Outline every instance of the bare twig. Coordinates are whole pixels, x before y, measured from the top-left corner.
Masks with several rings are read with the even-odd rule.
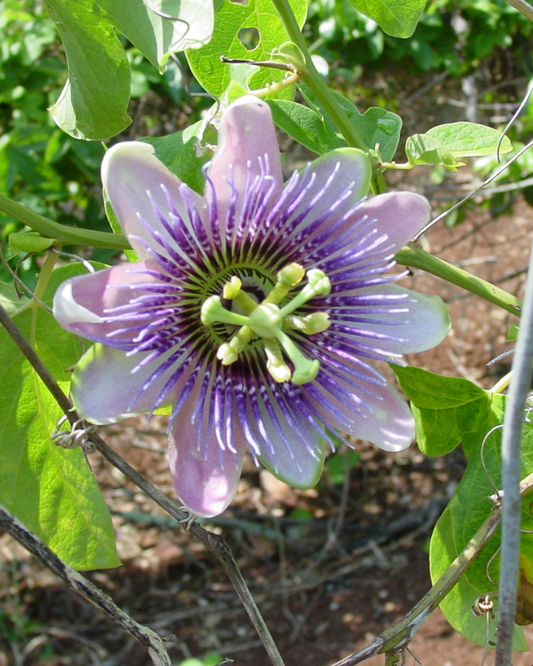
[[[529,264],[529,273],[526,285],[523,310],[514,358],[512,365],[512,379],[505,411],[502,439],[502,485],[503,491],[502,514],[502,548],[500,562],[498,624],[495,666],[504,666],[510,663],[517,591],[517,581],[519,569],[520,532],[521,520],[521,500],[519,487],[521,460],[521,442],[524,417],[524,408],[531,384],[533,351],[533,250]]]
[[[218,560],[231,581],[253,624],[274,666],[285,666],[280,653],[233,557],[230,547],[222,537],[203,528],[194,519],[188,511],[166,496],[135,470],[96,434],[91,434],[89,439],[103,456],[172,516],[198,538]],[[63,392],[31,346],[0,304],[0,321],[24,355],[31,364],[47,388],[63,410],[72,426],[81,418],[67,397]]]
[[[129,633],[146,648],[150,655],[154,666],[173,666],[167,652],[162,639],[154,631],[135,622],[130,616],[125,613],[104,593],[86,578],[65,563],[36,536],[21,523],[6,509],[0,503],[0,527],[8,533],[26,549],[34,555],[46,566],[65,582],[67,586],[109,616]]]
[[[397,650],[406,647],[418,629],[456,584],[460,578],[475,560],[481,551],[495,532],[501,520],[501,511],[500,507],[495,507],[476,533],[446,571],[425,596],[421,600],[402,620],[383,632],[366,647],[337,662],[332,666],[354,666],[377,654],[393,653]],[[533,474],[523,479],[520,485],[520,494],[525,495],[533,491]]]

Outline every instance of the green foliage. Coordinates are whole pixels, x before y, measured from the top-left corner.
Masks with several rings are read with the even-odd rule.
[[[268,84],[280,81],[286,76],[284,71],[260,68],[244,64],[228,64],[220,62],[220,56],[237,59],[269,60],[273,50],[288,40],[279,18],[273,9],[271,0],[250,0],[245,4],[225,0],[219,6],[215,14],[215,25],[211,41],[205,46],[197,50],[187,52],[187,58],[193,74],[209,93],[221,98],[230,88],[231,82],[236,82],[243,90],[264,88]],[[299,25],[303,25],[307,8],[305,0],[289,0]],[[244,30],[257,30],[258,44],[250,49],[245,45]],[[274,96],[291,100],[294,93],[292,89],[287,89]]]
[[[201,141],[206,139],[205,134],[205,123],[200,121],[191,125],[184,130],[167,136],[155,138],[147,137],[142,140],[154,146],[156,156],[177,176],[184,182],[199,193],[203,193],[205,179],[202,172],[202,166],[212,155],[211,151],[201,148]]]
[[[467,469],[453,497],[435,527],[431,541],[430,560],[431,575],[434,582],[446,571],[494,508],[490,498],[501,485],[501,467],[500,436],[506,396],[492,394],[463,379],[443,377],[417,368],[394,368],[400,384],[410,399],[416,422],[418,444],[422,451],[430,455],[441,455],[450,451],[461,442],[468,462]],[[473,615],[470,610],[478,597],[497,591],[499,533],[491,540],[457,584],[441,603],[441,608],[454,629],[473,642],[484,645],[486,641],[486,618]],[[527,422],[524,426],[522,477],[533,472],[533,424]],[[529,534],[523,534],[521,546],[522,562],[530,562],[533,557],[533,540]],[[525,497],[522,508],[523,527],[527,530],[533,528],[533,520],[530,509],[530,499]],[[515,649],[527,649],[521,631],[517,626],[515,633]],[[491,626],[491,640],[494,640],[494,626]]]
[[[433,582],[442,574],[488,516],[493,506],[489,498],[500,487],[501,477],[500,428],[489,434],[492,429],[502,425],[506,396],[493,395],[487,405],[479,410],[478,420],[480,428],[477,433],[465,432],[464,448],[468,458],[468,467],[455,494],[436,526],[433,534],[430,553],[431,575]],[[484,645],[486,640],[486,618],[474,617],[468,610],[480,596],[497,590],[494,583],[498,582],[500,536],[498,532],[490,541],[454,589],[444,600],[441,607],[451,625],[471,641]],[[524,426],[522,465],[523,477],[533,472],[533,426],[527,422]],[[522,562],[530,562],[533,557],[533,539],[530,534],[522,534],[520,553]],[[525,497],[522,503],[522,526],[524,530],[532,530],[533,524],[530,507],[531,498]],[[521,629],[515,627],[514,649],[528,650]],[[491,640],[494,640],[494,623],[491,628]],[[482,449],[482,442],[488,434],[485,444]]]
[[[479,416],[489,401],[487,393],[467,380],[459,378],[441,376],[419,368],[394,366],[394,371],[403,390],[411,401],[411,406],[416,423],[417,443],[423,453],[433,456],[442,455],[454,449],[461,441],[465,432],[480,432]]]
[[[211,652],[205,654],[201,659],[197,658],[190,658],[183,660],[185,661],[180,662],[179,666],[216,666],[216,665],[224,662],[224,658],[217,653]]]
[[[336,485],[340,485],[344,482],[347,472],[356,466],[360,458],[359,454],[355,451],[349,451],[332,455],[326,459],[326,468],[330,482]]]
[[[0,502],[30,529],[48,544],[61,558],[77,569],[88,569],[114,567],[119,564],[114,541],[114,532],[109,513],[93,475],[86,462],[82,451],[78,448],[70,450],[62,449],[51,441],[50,437],[62,412],[29,363],[20,353],[3,327],[0,331],[0,381],[3,389],[0,395],[0,412],[2,416],[2,428],[0,432]],[[25,307],[16,314],[14,321],[34,347],[42,360],[63,390],[67,393],[70,381],[67,369],[78,361],[81,351],[80,344],[76,337],[63,331],[48,312],[41,309]],[[54,272],[54,287],[61,281],[85,270],[78,264],[60,268]],[[50,303],[53,286],[44,298]]]
[[[68,79],[59,98],[50,111],[58,126],[73,137],[83,139],[102,139],[115,135],[127,127],[132,122],[126,112],[130,96],[130,67],[126,53],[115,32],[115,28],[129,38],[144,55],[157,67],[162,68],[171,52],[198,47],[210,40],[213,22],[212,3],[178,2],[165,3],[165,11],[173,20],[156,15],[142,0],[131,0],[127,5],[109,0],[45,0],[63,42],[68,60]]]
[[[361,12],[376,22],[385,33],[394,37],[405,38],[410,37],[413,33],[416,27],[423,9],[427,0],[408,0],[401,2],[397,2],[397,0],[351,0],[354,6]]]
[[[421,1],[405,3],[393,2],[378,3],[371,0],[341,0],[313,0],[310,5],[307,29],[310,41],[318,43],[317,51],[329,62],[342,60],[347,73],[356,65],[371,63],[381,69],[392,61],[401,61],[410,73],[438,70],[445,71],[454,76],[461,76],[475,68],[485,59],[503,48],[512,50],[518,62],[526,64],[529,59],[529,39],[533,33],[533,24],[503,0],[429,0],[410,39],[398,39],[383,19],[379,18],[380,25],[367,18],[374,6],[384,13],[391,7],[401,8],[412,13],[411,28],[416,19],[416,11],[425,4]]]
[[[365,143],[374,154],[384,161],[391,161],[398,146],[402,122],[398,115],[383,108],[373,107],[361,114],[354,104],[340,93],[334,92],[335,99],[344,110]],[[309,105],[324,122],[325,132],[320,127],[320,141],[324,142],[327,136],[332,147],[346,146],[346,142],[340,133],[329,119],[323,106],[307,86],[301,84],[300,89],[302,94]],[[291,126],[286,125],[282,128],[290,133]]]
[[[99,144],[76,140],[57,129],[46,109],[55,101],[64,82],[65,68],[57,53],[57,34],[51,21],[45,14],[41,4],[23,3],[19,0],[0,0],[0,191],[34,211],[55,221],[71,225],[80,225],[97,230],[105,230],[109,228],[99,201],[99,169],[104,150]],[[0,212],[0,241],[5,243],[10,234],[20,229],[20,225],[12,218]],[[19,276],[32,287],[37,269],[35,262],[29,259],[19,267]],[[11,279],[0,265],[0,279]]]

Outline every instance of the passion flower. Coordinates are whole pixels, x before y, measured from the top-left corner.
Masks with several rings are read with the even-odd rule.
[[[395,253],[429,221],[429,205],[423,197],[406,191],[367,198],[371,169],[367,155],[353,148],[338,149],[316,160],[283,184],[280,157],[269,107],[266,103],[248,95],[231,104],[220,121],[218,147],[207,169],[204,197],[197,194],[170,172],[146,143],[130,142],[111,147],[103,160],[103,186],[112,208],[140,261],[119,265],[63,282],[54,300],[54,313],[63,328],[96,342],[79,363],[73,375],[72,394],[79,413],[96,424],[106,424],[172,404],[169,426],[170,469],[178,497],[198,516],[221,514],[235,494],[246,450],[282,481],[299,488],[313,487],[320,475],[331,429],[395,452],[408,446],[414,435],[414,422],[408,406],[394,387],[370,364],[374,361],[398,361],[402,354],[427,350],[442,341],[449,328],[449,318],[441,299],[421,295],[392,284],[399,277],[391,274]]]

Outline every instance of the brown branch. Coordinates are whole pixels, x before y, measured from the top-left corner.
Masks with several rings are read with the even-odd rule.
[[[138,642],[146,648],[155,666],[172,666],[171,660],[160,636],[150,629],[139,624],[117,606],[112,599],[81,574],[61,560],[53,551],[0,504],[0,527],[4,530],[64,581],[67,586],[111,618],[134,637]]]
[[[134,469],[120,456],[98,435],[91,433],[87,438],[109,462],[118,469],[206,546],[209,551],[217,558],[234,587],[274,666],[285,666],[277,647],[236,563],[230,548],[222,537],[203,528],[194,519],[190,512],[166,496]],[[27,359],[64,412],[72,426],[80,420],[80,416],[24,336],[0,304],[0,322],[4,327]]]

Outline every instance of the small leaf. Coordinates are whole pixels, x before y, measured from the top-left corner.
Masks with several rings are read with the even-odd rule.
[[[9,245],[14,254],[18,254],[19,252],[30,253],[36,253],[41,252],[50,247],[55,243],[54,239],[46,238],[35,232],[14,232],[9,235]]]
[[[420,368],[393,366],[394,371],[403,390],[411,401],[411,406],[415,420],[418,446],[425,454],[433,456],[442,455],[454,449],[460,442],[466,432],[478,432],[480,419],[489,405],[489,394],[466,379],[441,376],[424,370]]]
[[[363,140],[370,150],[378,151],[382,160],[388,162],[392,160],[398,146],[402,124],[401,118],[396,114],[380,107],[371,107],[361,114],[354,104],[341,94],[334,91],[334,96],[346,113]],[[333,147],[346,146],[345,140],[330,120],[324,108],[305,84],[301,84],[299,87],[307,102],[323,119],[330,136],[335,137],[338,143]]]
[[[346,476],[346,472],[354,468],[360,458],[359,454],[355,451],[350,450],[343,453],[338,453],[330,456],[326,461],[326,466],[329,478],[332,484],[339,485],[344,482]]]
[[[399,3],[398,0],[351,0],[352,4],[361,12],[376,22],[384,32],[394,37],[405,38],[409,37],[413,34],[425,5],[427,0],[403,0]]]
[[[511,324],[508,331],[507,341],[516,341],[518,337],[518,335],[520,328],[519,326],[515,324]]]
[[[450,171],[457,171],[458,167],[463,166],[464,163],[458,162],[453,154],[442,144],[437,140],[426,134],[417,134],[407,138],[405,150],[409,163],[413,165],[421,165],[425,164],[440,165],[445,167]]]
[[[130,96],[130,70],[125,52],[109,21],[95,10],[93,0],[45,0],[52,19],[56,25],[67,55],[69,77],[58,100],[49,110],[58,126],[73,137],[80,139],[105,139],[125,129],[132,122],[126,112]]]
[[[158,138],[146,137],[141,140],[154,146],[156,157],[179,178],[197,192],[202,193],[204,188],[205,179],[202,172],[202,166],[211,156],[211,152],[202,148],[201,141],[204,137],[205,124],[202,120],[188,127],[184,130],[170,135]]]
[[[279,17],[273,8],[271,0],[249,0],[243,3],[226,0],[219,7],[215,15],[215,25],[211,41],[206,46],[186,53],[192,72],[202,86],[210,93],[218,97],[222,96],[230,84],[231,80],[236,79],[244,89],[262,89],[268,84],[281,81],[287,75],[283,71],[238,64],[233,65],[220,62],[220,55],[236,59],[251,59],[255,61],[270,60],[272,51],[288,41],[288,36]],[[248,50],[240,41],[239,32],[245,28],[258,30],[259,44],[252,50]],[[299,26],[303,25],[307,10],[306,0],[289,0]],[[291,99],[294,93],[290,88],[274,95],[281,98]],[[243,71],[246,77],[243,81]]]
[[[456,158],[475,157],[495,154],[500,140],[502,136],[501,132],[492,128],[479,124],[467,122],[455,122],[434,127],[425,134],[438,142]],[[504,154],[512,151],[512,143],[506,135],[500,144],[500,153]]]

